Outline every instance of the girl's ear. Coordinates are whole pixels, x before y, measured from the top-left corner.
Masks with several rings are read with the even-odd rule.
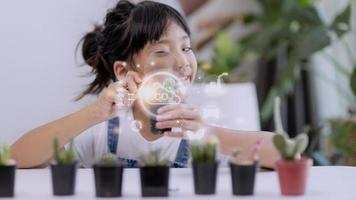
[[[128,67],[126,62],[124,61],[115,61],[113,65],[113,69],[117,80],[121,80],[121,79],[125,78],[127,71],[128,73],[127,67]]]

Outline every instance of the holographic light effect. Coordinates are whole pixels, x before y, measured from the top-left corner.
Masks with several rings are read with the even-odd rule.
[[[138,99],[139,103],[142,108],[149,116],[154,117],[157,115],[155,108],[165,105],[174,104],[178,104],[182,102],[181,97],[186,89],[184,88],[186,87],[177,76],[169,72],[159,71],[161,72],[156,72],[145,77],[140,86],[138,93]]]

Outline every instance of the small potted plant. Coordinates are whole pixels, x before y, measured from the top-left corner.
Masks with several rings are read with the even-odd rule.
[[[282,159],[276,162],[276,169],[278,174],[280,185],[281,193],[284,195],[301,195],[305,194],[308,172],[309,167],[312,163],[310,159],[301,156],[305,150],[307,146],[308,142],[308,136],[304,133],[299,134],[294,138],[289,138],[288,134],[283,130],[280,114],[280,98],[275,98],[274,118],[276,131],[273,137],[273,142],[276,148],[279,152]]]
[[[244,155],[239,151],[234,152],[234,159],[230,163],[230,167],[232,182],[233,195],[253,195],[254,191],[255,178],[258,167],[258,162],[259,158],[258,156],[258,152],[261,146],[263,139],[259,139],[256,143],[252,149],[253,150],[246,155]]]
[[[169,176],[170,162],[166,160],[160,160],[159,157],[160,152],[161,151],[157,150],[152,151],[142,159],[140,168],[141,188],[143,197],[168,197],[169,181]]]
[[[68,150],[60,149],[59,144],[58,138],[55,138],[53,142],[54,160],[50,164],[52,178],[53,194],[58,196],[69,195],[74,195],[76,177],[77,165],[77,158],[75,152],[73,148],[73,140],[71,140]]]
[[[194,184],[195,194],[215,194],[217,174],[218,164],[217,158],[218,142],[217,138],[212,135],[211,135],[199,140],[191,140],[190,145],[190,152],[192,157],[192,161]]]
[[[93,165],[94,174],[95,180],[96,196],[99,197],[118,197],[122,195],[122,189],[123,171],[123,167],[121,163],[115,154],[114,154],[108,153],[110,154],[105,154],[98,162]]]
[[[14,195],[14,188],[15,178],[16,164],[14,160],[10,159],[10,148],[8,145],[4,145],[0,151],[0,197],[13,197]]]

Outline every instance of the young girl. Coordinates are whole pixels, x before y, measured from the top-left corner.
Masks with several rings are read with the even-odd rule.
[[[34,129],[27,133],[12,145],[12,156],[17,162],[18,167],[26,168],[46,166],[48,162],[52,157],[52,142],[55,137],[59,138],[60,146],[64,147],[74,137],[74,146],[81,164],[88,168],[103,155],[108,152],[115,153],[121,159],[127,161],[127,167],[137,167],[139,158],[152,149],[161,149],[160,158],[170,160],[173,167],[187,167],[189,162],[188,141],[184,137],[186,132],[195,133],[202,129],[216,135],[220,142],[220,155],[229,155],[237,147],[242,150],[249,151],[257,140],[264,139],[260,152],[260,162],[262,166],[272,168],[279,157],[271,142],[272,133],[264,132],[244,132],[215,127],[204,124],[198,110],[192,106],[182,102],[161,107],[157,112],[155,128],[167,130],[162,134],[155,134],[150,126],[150,118],[136,101],[129,107],[125,108],[127,98],[118,98],[129,94],[136,94],[139,87],[145,77],[153,72],[168,71],[178,77],[182,82],[191,84],[196,74],[197,68],[197,62],[191,47],[190,32],[184,19],[176,10],[164,4],[147,1],[135,4],[125,0],[121,0],[114,8],[108,11],[103,25],[95,27],[94,31],[87,33],[83,39],[82,54],[85,61],[91,67],[95,78],[88,88],[78,97],[81,98],[88,94],[99,94],[95,101],[80,110],[69,115]],[[136,131],[131,128],[132,119],[142,122],[142,128]],[[172,131],[179,123],[180,130]],[[116,117],[124,113],[126,113],[126,117]]]

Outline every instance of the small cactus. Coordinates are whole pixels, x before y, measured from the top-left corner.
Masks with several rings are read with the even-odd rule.
[[[257,140],[250,150],[251,151],[245,152],[238,148],[236,148],[232,155],[232,159],[233,158],[231,161],[236,164],[252,164],[258,162],[259,158],[259,151],[265,139],[261,138]]]
[[[55,160],[57,164],[71,164],[76,162],[77,160],[77,159],[73,146],[73,140],[70,141],[70,146],[68,150],[61,150],[59,146],[59,142],[57,137],[55,138],[54,138],[53,142],[54,160]]]
[[[9,164],[11,159],[10,158],[10,147],[8,145],[4,145],[1,151],[0,152],[0,166],[4,166]]]
[[[191,140],[190,145],[190,151],[192,158],[193,162],[214,162],[217,160],[218,142],[217,138],[211,135],[206,138],[201,140]]]
[[[287,160],[290,161],[294,160],[298,160],[300,159],[302,154],[305,150],[308,144],[308,137],[305,133],[301,133],[297,136],[294,138],[289,138],[288,134],[285,132],[282,125],[280,107],[280,99],[278,96],[275,100],[274,113],[274,119],[276,131],[274,132],[276,133],[273,137],[273,142],[276,148],[279,152],[283,160]]]
[[[101,159],[97,162],[98,165],[105,166],[116,166],[121,164],[121,163],[116,155],[111,153],[106,153],[108,154],[104,154]]]
[[[171,162],[167,160],[163,160],[159,158],[160,154],[160,150],[152,150],[145,156],[141,160],[141,165],[144,166],[148,166],[152,167],[157,166],[168,166],[170,163]]]

